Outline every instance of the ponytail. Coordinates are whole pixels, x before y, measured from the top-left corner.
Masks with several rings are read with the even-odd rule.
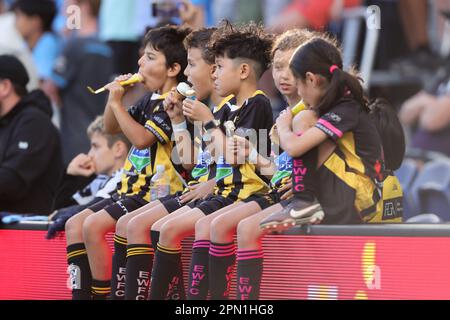
[[[317,107],[320,116],[325,114],[331,107],[335,105],[338,100],[349,94],[368,112],[369,111],[366,107],[366,102],[364,98],[364,93],[359,79],[352,70],[350,73],[343,70],[343,66],[341,53],[335,44],[331,41],[318,37],[313,39],[298,47],[291,60],[290,67],[295,77],[305,80],[307,72],[320,75],[328,80],[328,87]]]
[[[392,106],[385,100],[378,97],[376,100],[370,102],[369,107],[370,110],[369,117],[375,125],[380,136],[382,143],[384,154],[385,169],[393,171],[399,168],[403,160],[405,153],[405,138],[403,129],[396,112]]]

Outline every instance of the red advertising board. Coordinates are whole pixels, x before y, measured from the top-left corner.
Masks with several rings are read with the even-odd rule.
[[[260,299],[450,299],[450,237],[373,236],[313,235],[271,235],[264,238],[263,245],[265,258],[263,279]],[[65,254],[65,239],[61,237],[54,240],[45,240],[46,231],[28,230],[0,230],[0,299],[70,299],[70,292],[66,285],[68,275]],[[190,250],[192,239],[183,242],[183,262],[186,270],[189,263]]]

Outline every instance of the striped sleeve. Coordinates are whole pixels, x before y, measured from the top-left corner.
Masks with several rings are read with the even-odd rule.
[[[155,135],[158,141],[163,145],[170,142],[172,134],[172,129],[171,122],[169,117],[165,111],[159,111],[152,114],[145,124],[145,128]]]
[[[339,104],[331,109],[318,120],[315,127],[322,131],[333,140],[336,141],[341,138],[346,132],[351,131],[355,128],[358,122],[359,115],[360,109],[357,104],[351,103],[346,103],[344,102]]]

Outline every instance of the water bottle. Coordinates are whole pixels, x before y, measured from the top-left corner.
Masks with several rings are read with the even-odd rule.
[[[163,165],[157,165],[156,170],[156,172],[151,179],[150,185],[151,197],[151,201],[158,199],[160,199],[170,194],[170,182],[168,177],[165,173],[165,166]]]

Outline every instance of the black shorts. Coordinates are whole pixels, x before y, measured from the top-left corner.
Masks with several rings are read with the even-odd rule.
[[[191,209],[196,208],[200,209],[205,215],[208,215],[216,211],[234,203],[235,201],[232,200],[226,197],[215,195],[209,195],[206,199],[202,200],[201,199],[190,202],[186,205]]]
[[[114,219],[117,220],[124,215],[133,211],[149,203],[140,197],[135,195],[131,196],[120,196],[117,194],[113,194],[110,198],[102,200],[88,208],[94,212],[97,212],[103,209]]]
[[[158,199],[168,212],[169,213],[171,213],[177,210],[186,205],[185,203],[181,203],[180,198],[180,196],[184,193],[180,191],[173,195],[169,195],[160,199]]]
[[[272,190],[267,194],[257,193],[252,195],[246,199],[243,200],[243,202],[248,203],[254,201],[259,205],[262,210],[263,210],[271,206],[282,202],[281,197],[287,191],[283,192],[279,192],[276,190]],[[288,203],[290,202],[289,200]]]

